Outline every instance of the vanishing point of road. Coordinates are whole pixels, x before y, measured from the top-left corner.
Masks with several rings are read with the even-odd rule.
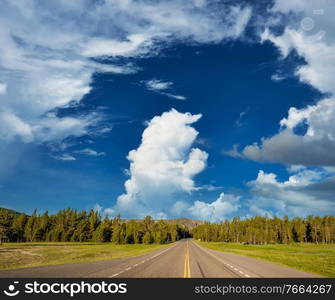
[[[0,271],[0,277],[11,278],[28,278],[32,277],[39,278],[56,277],[60,278],[71,277],[107,277],[114,278],[118,277],[123,278],[133,277],[140,278],[174,278],[178,277],[191,278],[228,278],[239,277],[243,278],[260,277],[318,277],[317,275],[304,272],[294,269],[257,259],[239,255],[212,250],[202,247],[191,239],[185,239],[172,244],[163,248],[144,255],[133,257],[103,261],[82,263],[67,264],[54,266],[36,267],[12,270]]]

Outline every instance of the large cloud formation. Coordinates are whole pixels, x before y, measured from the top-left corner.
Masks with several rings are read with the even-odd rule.
[[[161,218],[165,218],[169,213],[170,208],[175,201],[175,196],[183,192],[191,192],[197,189],[194,182],[193,178],[205,168],[208,155],[207,153],[197,148],[191,148],[198,134],[198,132],[190,125],[198,121],[202,115],[193,115],[189,113],[181,113],[173,109],[159,116],[154,117],[148,124],[142,135],[142,142],[138,148],[129,152],[128,159],[130,163],[129,173],[130,177],[125,183],[126,193],[118,197],[114,211],[125,216],[134,216],[142,217],[149,214],[155,217]]]
[[[35,0],[21,1],[2,0],[1,4],[0,17],[0,139],[4,141],[20,140],[24,142],[58,142],[70,136],[78,137],[93,132],[103,117],[102,112],[97,111],[84,114],[64,117],[57,114],[57,109],[76,105],[92,90],[92,75],[97,72],[107,72],[123,74],[137,71],[135,66],[119,61],[118,58],[139,57],[146,55],[155,55],[167,43],[174,41],[205,43],[218,43],[227,38],[237,38],[243,32],[251,13],[249,8],[236,5],[232,6],[216,3],[208,4],[204,1],[134,1],[130,0],[96,1],[91,0],[67,1],[39,1]],[[102,58],[113,57],[113,63],[102,63]]]
[[[241,197],[236,195],[230,194],[226,194],[222,192],[217,199],[211,202],[206,202],[198,200],[191,204],[182,201],[178,201],[174,204],[172,212],[177,216],[189,216],[201,220],[205,220],[213,222],[220,222],[226,219],[230,218],[235,214],[237,214],[239,210],[242,206],[240,202]]]
[[[246,157],[258,161],[265,161],[278,162],[286,164],[299,164],[313,166],[335,166],[335,99],[330,98],[319,101],[316,105],[312,105],[302,109],[290,108],[288,117],[281,120],[281,130],[275,135],[269,138],[263,138],[261,144],[254,144],[245,147],[242,154]],[[295,128],[303,125],[308,127],[304,134],[300,134],[295,133]]]
[[[325,170],[310,170],[303,167],[294,171],[294,174],[289,177],[288,180],[281,182],[277,179],[277,175],[273,173],[266,173],[260,170],[255,180],[248,182],[252,197],[248,202],[249,214],[274,216],[275,215],[282,216],[286,215],[293,216],[324,215],[334,214],[335,210],[335,204],[333,197],[335,190],[335,184],[334,172],[330,173]]]
[[[174,109],[159,116],[155,116],[148,124],[142,135],[141,145],[135,150],[130,151],[127,158],[130,162],[129,174],[130,178],[125,183],[126,193],[119,196],[116,205],[108,212],[115,215],[119,213],[125,217],[142,217],[150,215],[156,218],[165,218],[173,216],[187,216],[204,220],[219,221],[229,217],[241,207],[239,196],[221,193],[218,199],[210,203],[198,200],[192,203],[184,200],[186,194],[203,188],[195,185],[194,177],[205,169],[208,155],[205,151],[192,147],[199,133],[191,125],[200,119],[201,115],[193,115],[189,113],[181,113]]]

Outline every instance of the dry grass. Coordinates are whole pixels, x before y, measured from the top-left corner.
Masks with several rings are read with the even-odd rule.
[[[38,266],[64,264],[78,262],[86,262],[113,259],[139,255],[147,253],[165,246],[156,244],[150,245],[137,244],[123,245],[117,245],[110,243],[7,243],[0,247],[0,270],[21,268]]]
[[[257,245],[246,245],[234,243],[206,242],[200,242],[201,245],[209,248],[215,250],[243,255],[262,259],[281,264],[304,271],[322,275],[328,277],[335,277],[335,244],[322,244],[300,243],[293,244]]]

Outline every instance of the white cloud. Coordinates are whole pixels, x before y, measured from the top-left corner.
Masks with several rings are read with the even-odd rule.
[[[272,218],[275,216],[272,211],[263,209],[254,204],[250,203],[249,208],[249,213],[245,216],[247,217],[256,216],[260,216]]]
[[[100,156],[104,156],[107,154],[104,152],[98,152],[94,150],[89,148],[85,148],[85,149],[74,151],[75,153],[91,156],[96,156],[96,157]]]
[[[307,0],[293,0],[289,1],[283,0],[276,0],[271,12],[287,14],[291,12],[290,18],[285,20],[289,23],[289,27],[302,30],[307,35],[313,36],[322,35],[324,40],[328,43],[329,42],[335,42],[334,38],[333,29],[334,28],[333,17],[335,13],[335,9],[334,4],[332,0],[321,0],[316,2]],[[311,26],[304,27],[303,21],[307,19],[312,19]]]
[[[69,118],[58,118],[55,113],[50,118],[47,112],[59,107],[65,107],[78,102],[91,90],[91,80],[93,72],[110,72],[119,73],[128,72],[128,67],[123,68],[104,65],[90,61],[86,58],[77,54],[74,44],[69,43],[72,37],[76,43],[76,35],[72,32],[63,31],[53,22],[45,23],[44,17],[47,11],[43,11],[43,5],[39,9],[30,2],[22,2],[14,4],[5,1],[2,5],[2,9],[0,13],[1,22],[0,37],[0,80],[5,80],[11,88],[2,97],[1,101],[0,118],[3,122],[0,128],[0,138],[7,140],[12,140],[18,137],[25,142],[39,142],[50,141],[53,136],[57,139],[86,134],[92,125],[89,121],[95,122],[92,116],[83,121],[83,117],[73,116]],[[30,28],[29,32],[25,28]]]
[[[169,200],[165,199],[166,193],[165,189],[170,182],[163,186],[161,180],[156,180],[151,177],[150,184],[144,185],[143,180],[135,182],[137,185],[132,198],[127,194],[120,196],[118,200],[123,208],[124,215],[130,215],[139,217],[150,214],[156,218],[179,217],[186,217],[215,222],[220,222],[227,219],[230,219],[236,215],[246,217],[258,215],[272,217],[277,216],[281,217],[287,215],[291,217],[299,216],[304,217],[310,215],[327,215],[335,213],[335,203],[333,197],[335,190],[335,168],[316,168],[312,169],[302,166],[294,165],[287,168],[290,174],[287,180],[279,181],[275,173],[266,173],[260,170],[256,179],[251,181],[247,182],[248,191],[243,197],[235,194],[229,194],[221,193],[217,199],[211,202],[207,202],[198,200],[191,203],[185,200],[177,200],[184,197],[173,197]],[[120,206],[117,205],[111,209],[111,213],[114,215],[120,212]],[[154,190],[153,195],[147,192],[142,193],[144,188]],[[154,196],[148,201],[147,195]],[[131,180],[135,180],[133,174],[131,174]],[[200,170],[195,169],[193,173]],[[128,189],[132,186],[128,184]],[[168,196],[173,196],[172,193]]]
[[[156,91],[163,91],[169,89],[173,84],[173,82],[165,82],[160,80],[154,79],[152,79],[144,82],[146,86],[149,90]]]
[[[255,143],[244,148],[241,154],[234,155],[236,157],[240,156],[255,160],[277,162],[288,164],[297,164],[315,166],[335,166],[335,98],[328,98],[318,102],[317,104],[299,110],[295,108],[290,108],[288,117],[281,120],[281,130],[275,135],[269,138],[263,138],[260,144]],[[300,134],[296,134],[294,129],[304,125],[306,128],[305,133]]]
[[[0,120],[1,128],[0,135],[1,139],[7,140],[11,140],[16,136],[21,136],[24,141],[26,142],[30,142],[33,140],[33,136],[32,129],[29,124],[28,124],[24,122],[14,114],[8,111],[0,111]]]
[[[275,81],[276,82],[283,81],[281,80],[285,79],[285,77],[279,74],[274,74],[271,76],[271,80]]]
[[[45,115],[37,120],[35,119],[29,122],[25,122],[14,114],[9,111],[3,110],[0,109],[0,123],[2,127],[0,131],[0,138],[7,141],[12,141],[18,137],[25,142],[33,142],[58,143],[61,145],[61,141],[68,137],[78,137],[89,133],[88,126],[93,126],[99,121],[99,117],[95,114],[90,114],[86,116],[68,117],[64,117],[60,118],[55,116],[52,114]]]
[[[262,35],[262,41],[270,41],[279,49],[283,59],[293,50],[294,50],[302,57],[306,60],[306,64],[297,67],[295,72],[301,81],[311,85],[323,92],[335,92],[334,83],[334,79],[332,75],[335,69],[335,44],[330,44],[326,43],[322,36],[307,35],[302,31],[289,28],[286,28],[283,34],[279,36],[274,36],[267,28]]]
[[[152,2],[148,1],[97,1],[79,0],[75,5],[69,1],[15,1],[5,0],[1,2],[0,21],[0,91],[1,97],[0,122],[0,138],[12,140],[18,138],[26,142],[42,142],[54,138],[83,135],[94,131],[95,122],[93,117],[87,117],[85,122],[78,116],[72,115],[72,120],[77,119],[84,127],[73,126],[73,122],[69,122],[55,115],[51,119],[45,114],[58,108],[77,104],[91,91],[93,74],[97,72],[108,72],[122,74],[138,71],[136,66],[118,61],[117,57],[140,57],[144,55],[156,55],[161,48],[171,41],[206,43],[217,43],[229,38],[237,38],[242,34],[251,14],[251,10],[245,7],[195,2],[185,2],[177,0]],[[92,60],[90,58],[112,56],[114,64],[103,64]],[[183,96],[170,94],[166,96],[182,99]],[[1,82],[5,82],[10,88],[6,90]],[[44,133],[51,131],[51,136]]]
[[[240,112],[239,116],[235,122],[235,126],[238,127],[239,127],[243,126],[244,122],[243,124],[243,119],[248,112],[249,110],[248,108],[247,110]]]
[[[7,91],[7,85],[4,83],[0,82],[0,95],[3,94],[5,94]]]
[[[210,203],[208,203],[201,201],[195,201],[192,206],[188,207],[187,210],[192,217],[202,220],[206,220],[216,222],[222,221],[226,219],[232,215],[232,214],[237,212],[241,207],[240,202],[239,204],[240,197],[231,194],[227,194],[221,193],[217,200]]]
[[[113,209],[111,208],[106,208],[102,211],[102,215],[106,216],[110,218],[113,216],[115,216],[115,213]]]
[[[132,34],[128,36],[126,41],[121,41],[104,38],[93,38],[86,43],[83,44],[83,48],[82,53],[86,56],[92,57],[107,56],[135,56],[136,52],[141,50],[143,51],[141,47],[146,43],[148,44],[147,37],[141,34]]]
[[[104,207],[100,206],[97,202],[93,207],[92,209],[96,212],[100,214],[103,208]]]
[[[233,149],[227,150],[222,150],[221,154],[222,153],[224,155],[230,156],[236,158],[244,158],[243,154],[238,150],[238,145],[236,144],[234,144],[232,148]]]
[[[287,167],[288,174],[289,173],[294,173],[299,171],[305,169],[305,166],[299,165],[291,165]]]
[[[293,0],[289,1],[281,0],[276,0],[275,2],[274,0],[274,5],[272,9],[274,11],[281,11],[279,12],[287,13],[291,11],[298,11],[304,10],[309,1],[301,0]],[[316,6],[312,6],[313,8]]]
[[[143,81],[143,82],[147,88],[147,89],[161,94],[178,100],[185,100],[187,99],[185,96],[173,94],[170,92],[166,92],[171,89],[173,85],[173,82],[164,81],[155,79],[150,79],[152,80]]]
[[[60,118],[54,117],[42,118],[37,124],[33,124],[32,128],[38,141],[47,142],[60,142],[64,139],[71,136],[74,137],[78,137],[83,135],[88,134],[88,127],[94,125],[97,120],[98,119],[94,119],[94,114],[91,115],[73,118],[74,117],[66,117]]]
[[[193,115],[189,113],[181,113],[173,109],[159,116],[154,117],[148,124],[142,135],[142,142],[138,148],[129,152],[128,159],[130,162],[130,178],[125,183],[126,193],[118,197],[116,206],[112,208],[116,212],[126,216],[130,215],[140,217],[149,214],[157,218],[163,218],[167,216],[171,207],[175,201],[175,195],[182,193],[189,193],[197,189],[193,180],[194,176],[203,171],[206,166],[207,157],[207,153],[197,148],[191,148],[199,133],[190,125],[200,120],[201,115]]]
[[[100,136],[98,135],[103,135],[107,134],[111,132],[113,128],[113,126],[104,126],[106,127],[97,128],[95,129],[94,134],[95,135]]]
[[[186,97],[181,95],[177,95],[169,93],[162,93],[165,95],[171,98],[173,98],[179,100],[185,100],[188,98]]]
[[[59,156],[51,156],[54,158],[58,160],[69,161],[73,161],[77,159],[73,156],[69,154],[63,154]]]
[[[216,200],[211,202],[206,202],[197,200],[190,204],[184,201],[178,201],[174,203],[171,210],[171,215],[179,217],[184,217],[186,216],[192,218],[214,222],[219,222],[230,218],[238,212],[242,206],[240,199],[241,197],[236,195],[230,194],[226,194],[222,192]]]
[[[248,183],[253,197],[249,201],[250,212],[257,214],[263,214],[285,216],[283,215],[295,216],[322,215],[331,214],[335,212],[335,203],[333,200],[333,194],[335,190],[334,179],[333,174],[328,173],[324,170],[314,170],[302,169],[289,177],[287,181],[279,182],[276,174],[259,171],[257,179]]]

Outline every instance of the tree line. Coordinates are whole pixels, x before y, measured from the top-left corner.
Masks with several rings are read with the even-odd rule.
[[[162,220],[155,221],[149,215],[142,220],[123,220],[118,216],[112,219],[106,217],[102,219],[98,211],[90,210],[89,212],[70,209],[61,210],[54,214],[45,213],[39,214],[35,211],[31,216],[6,209],[0,207],[0,241],[13,242],[110,242],[117,244],[133,244],[142,243],[146,244],[157,243],[162,244],[176,241],[186,237],[193,237],[202,241],[243,243],[252,244],[285,243],[299,242],[322,243],[335,243],[335,216],[310,216],[306,218],[281,218],[255,217],[243,220],[238,217],[218,223],[206,223],[190,228],[184,225],[170,223]]]
[[[194,238],[204,241],[217,242],[230,242],[250,244],[288,243],[299,242],[322,243],[335,243],[335,216],[326,216],[322,217],[316,216],[310,216],[306,218],[295,218],[289,219],[288,217],[280,218],[255,217],[247,219],[242,219],[236,217],[229,221],[227,220],[221,223],[207,223],[197,226],[191,231]]]
[[[0,242],[4,241],[9,242],[112,242],[116,244],[125,244],[142,243],[146,244],[157,243],[162,244],[176,241],[189,236],[188,230],[185,226],[181,226],[177,224],[169,224],[164,221],[154,221],[149,215],[142,220],[122,220],[119,215],[113,219],[107,218],[102,219],[99,213],[93,210],[89,211],[79,211],[71,209],[61,210],[55,214],[51,215],[47,212],[38,215],[36,211],[30,216],[26,214],[20,213],[5,209],[0,208]]]

